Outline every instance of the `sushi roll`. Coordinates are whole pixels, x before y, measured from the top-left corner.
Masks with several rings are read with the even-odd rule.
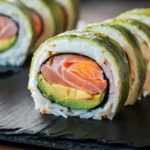
[[[35,43],[33,44],[32,51],[35,51],[40,45],[42,43],[47,39],[57,34],[62,32],[63,30],[63,26],[61,20],[61,12],[55,0],[20,0],[28,9],[31,15],[34,26]]]
[[[1,0],[0,3],[0,66],[18,66],[22,65],[25,60],[28,53],[30,47],[33,41],[33,36],[34,32],[33,30],[32,21],[28,12],[26,8],[22,5],[16,2],[10,2],[3,0]]]
[[[106,21],[108,22],[98,24],[90,25],[86,27],[86,29],[92,31],[106,35],[115,40],[120,44],[126,53],[127,55],[130,66],[130,71],[131,75],[130,80],[130,89],[129,93],[128,98],[125,104],[128,105],[133,105],[139,97],[142,92],[142,89],[145,81],[146,75],[146,64],[140,47],[137,38],[131,32],[122,26],[115,24],[111,24],[110,21]]]
[[[79,14],[80,0],[56,0],[57,3],[60,8],[62,14],[63,30],[64,31],[66,31],[71,30],[76,28],[76,25],[78,20]]]
[[[150,27],[146,24],[134,19],[115,19],[117,20],[113,20],[111,21],[115,24],[118,24],[125,27],[127,29],[135,35],[140,45],[144,58],[145,58],[147,67],[146,78],[143,89],[143,96],[148,96],[146,95],[150,94],[150,85],[149,87],[150,79]]]
[[[53,114],[57,116],[62,116],[66,118],[69,116],[77,116],[81,118],[101,120],[103,118],[107,118],[112,119],[119,110],[123,107],[126,100],[128,96],[129,88],[130,74],[128,61],[126,55],[120,45],[116,42],[108,37],[101,34],[97,34],[93,32],[81,30],[72,31],[63,33],[44,42],[34,54],[31,65],[30,71],[28,88],[31,92],[37,109],[38,107],[43,114]]]

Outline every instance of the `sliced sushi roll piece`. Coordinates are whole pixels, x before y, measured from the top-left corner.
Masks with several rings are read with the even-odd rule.
[[[33,51],[35,51],[40,45],[42,43],[47,39],[57,34],[62,32],[63,31],[63,27],[61,19],[61,12],[55,0],[20,0],[20,2],[21,2],[26,5],[26,6],[29,10],[31,15],[34,26],[35,36],[35,42],[33,46]]]
[[[149,87],[150,79],[150,27],[147,25],[137,20],[133,19],[118,19],[110,21],[111,22],[114,24],[118,24],[122,26],[123,26],[131,32],[136,36],[138,41],[140,44],[141,49],[144,57],[146,61],[147,69],[146,78],[143,89],[143,95],[146,96],[149,94],[150,94],[150,85]]]
[[[146,75],[146,64],[141,50],[138,42],[136,38],[130,31],[123,27],[119,25],[115,25],[107,23],[103,23],[105,24],[98,24],[90,25],[85,28],[88,30],[95,31],[96,33],[100,33],[106,35],[115,40],[119,43],[126,53],[127,55],[130,66],[130,71],[131,75],[130,80],[130,89],[129,93],[128,98],[125,104],[128,105],[133,105],[136,101],[142,92],[142,89],[145,81]]]
[[[30,16],[28,12],[24,6],[16,2],[10,2],[3,0],[1,0],[0,3],[0,66],[8,66],[6,65],[17,66],[22,65],[28,53],[28,51],[32,43],[33,39],[33,29],[32,22]]]
[[[122,15],[120,15],[116,18],[127,19],[132,19],[137,20],[142,23],[146,24],[144,28],[144,31],[145,29],[148,35],[149,33],[149,29],[148,31],[146,26],[147,24],[150,28],[150,9],[148,8],[137,8],[139,9],[134,9],[121,14]],[[149,74],[150,66],[150,62],[148,62],[147,67],[147,75],[145,83],[143,89],[143,96],[145,96],[150,95],[150,89],[149,85],[150,81],[150,72]],[[149,48],[149,41],[143,38],[145,42],[144,43],[143,45],[141,42],[141,44],[143,48],[143,50],[144,48],[146,53],[146,50],[147,52],[145,56],[146,60],[149,60],[149,53],[148,51],[150,51],[150,49]],[[147,50],[145,49],[149,49],[149,50]]]
[[[48,40],[40,46],[38,50],[34,54],[31,65],[29,78],[29,82],[28,87],[32,94],[35,104],[36,108],[40,108],[42,113],[53,114],[57,116],[62,116],[66,118],[69,116],[77,116],[81,118],[90,118],[100,120],[105,117],[112,119],[117,112],[123,107],[128,95],[129,89],[129,66],[128,61],[126,55],[121,47],[113,40],[109,38],[102,35],[87,31],[78,30],[76,31],[72,31],[61,34]]]
[[[1,20],[0,24],[1,22],[0,27],[1,30],[0,41],[1,39],[0,44],[0,51],[1,53],[5,51],[9,48],[13,46],[13,45],[16,41],[17,40],[17,36],[18,28],[17,23],[8,17],[3,15],[0,15],[0,22]]]
[[[80,0],[56,0],[56,1],[58,4],[61,10],[62,15],[62,19],[63,25],[64,26],[63,29],[65,31],[71,30],[76,28],[76,25],[78,20],[79,14]]]

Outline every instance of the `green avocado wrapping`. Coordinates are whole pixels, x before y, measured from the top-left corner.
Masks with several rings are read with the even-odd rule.
[[[31,92],[35,102],[36,108],[40,108],[41,110],[46,109],[46,113],[50,114],[61,115],[65,117],[70,116],[78,116],[81,118],[91,118],[100,120],[103,117],[113,118],[113,117],[123,106],[128,96],[129,88],[129,67],[126,55],[120,46],[113,40],[100,34],[97,34],[93,32],[82,30],[74,30],[76,31],[67,32],[59,35],[48,40],[40,46],[38,50],[34,54],[31,65],[30,72],[29,82],[28,87]],[[103,69],[104,73],[108,79],[110,86],[108,94],[108,98],[102,106],[97,106],[97,108],[94,108],[89,111],[85,110],[84,111],[76,110],[71,108],[67,108],[61,105],[59,105],[60,109],[55,107],[57,102],[57,100],[54,102],[47,98],[45,94],[40,91],[37,85],[38,80],[38,76],[40,72],[40,67],[49,57],[60,53],[64,53],[69,54],[67,53],[77,54],[89,57],[98,63],[101,67]],[[112,71],[112,75],[108,75],[107,69]],[[57,114],[53,112],[56,108]],[[77,112],[80,113],[82,114],[77,115]]]
[[[126,105],[133,105],[136,101],[142,92],[142,89],[145,81],[146,75],[146,63],[143,57],[142,51],[136,38],[130,31],[123,27],[114,23],[112,19],[111,21],[108,21],[102,24],[96,24],[87,26],[86,29],[89,30],[95,31],[97,33],[105,34],[111,38],[113,38],[119,44],[120,44],[127,54],[130,66],[131,77],[130,78],[130,89],[128,98],[126,102]]]

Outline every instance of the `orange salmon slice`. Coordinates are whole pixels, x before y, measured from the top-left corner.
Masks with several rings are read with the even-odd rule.
[[[35,36],[37,37],[41,34],[42,30],[42,21],[40,17],[35,11],[31,10],[30,9],[32,19],[33,21],[35,32]]]
[[[64,6],[59,6],[61,11],[61,15],[63,26],[63,31],[66,31],[68,21],[67,20],[67,14],[64,8],[62,7]]]
[[[107,84],[107,80],[104,79],[103,71],[102,70],[96,62],[86,57],[78,55],[68,54],[61,54],[63,55],[58,55],[54,56],[47,62],[41,66],[41,73],[46,80],[51,84],[57,84],[62,85],[68,87],[77,88],[75,89],[83,90],[91,94],[98,94],[103,92],[106,88]]]
[[[17,25],[13,20],[8,17],[0,15],[0,40],[5,40],[9,39],[15,35],[17,34],[18,29]]]

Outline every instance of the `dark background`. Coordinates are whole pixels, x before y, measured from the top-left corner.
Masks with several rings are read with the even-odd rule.
[[[81,0],[81,10],[80,19],[86,21],[88,23],[100,22],[105,20],[108,19],[113,18],[122,13],[128,10],[136,8],[150,8],[150,0]]]

